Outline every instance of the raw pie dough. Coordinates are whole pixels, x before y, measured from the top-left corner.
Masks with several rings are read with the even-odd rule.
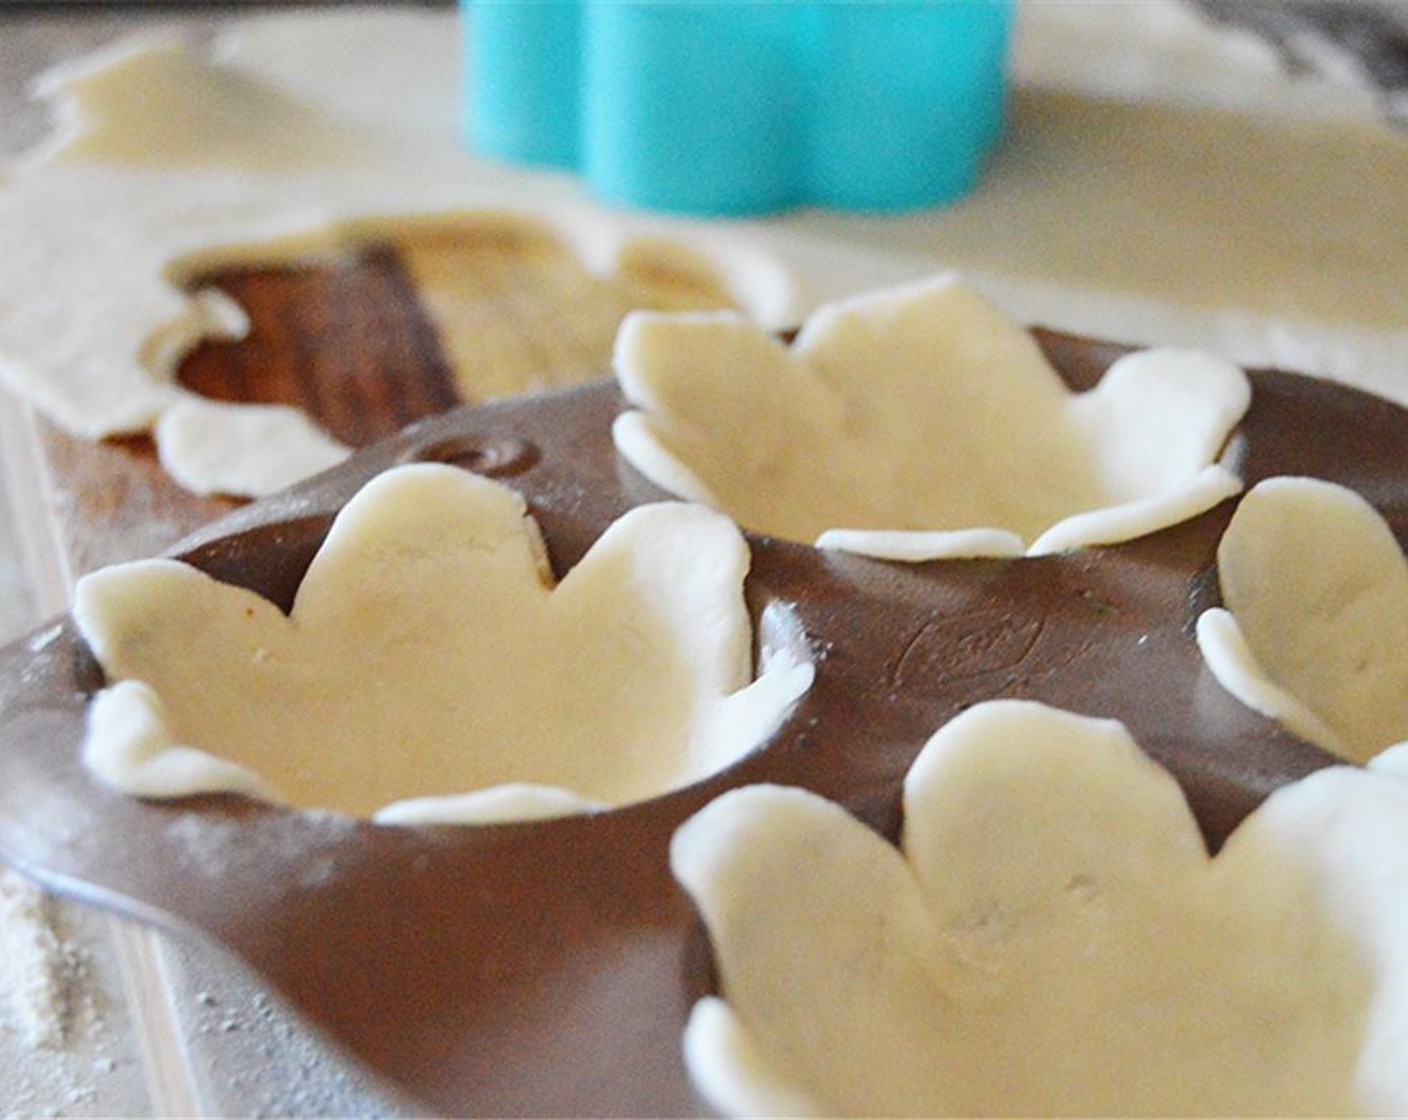
[[[57,103],[61,124],[48,145],[0,183],[0,376],[66,430],[90,438],[152,430],[162,462],[174,479],[193,491],[256,496],[273,492],[345,458],[348,450],[317,429],[299,410],[283,406],[216,404],[182,388],[174,379],[181,360],[204,338],[240,338],[249,328],[244,312],[216,290],[183,291],[189,279],[219,267],[346,259],[370,244],[441,228],[534,233],[567,246],[593,275],[657,271],[705,277],[760,321],[785,322],[793,318],[792,282],[779,265],[726,232],[702,239],[589,206],[561,181],[521,189],[534,175],[489,166],[462,153],[446,112],[426,109],[431,86],[452,110],[457,83],[453,20],[368,15],[348,21],[331,18],[331,39],[302,60],[309,69],[329,68],[342,84],[346,58],[363,59],[353,84],[384,82],[374,108],[350,92],[328,104],[260,69],[278,65],[282,50],[252,45],[243,59],[233,37],[218,60],[199,60],[175,40],[139,39],[49,76],[39,90]],[[338,33],[345,28],[360,42],[349,46]]]
[[[959,556],[1036,554],[1128,539],[1194,516],[1241,489],[1241,481],[1217,458],[1251,400],[1249,385],[1241,370],[1209,354],[1168,349],[1137,352],[1115,362],[1094,391],[1072,394],[1028,333],[969,289],[948,277],[920,285],[869,294],[816,311],[790,348],[734,314],[632,313],[622,324],[615,352],[616,375],[633,410],[618,416],[613,432],[618,449],[641,472],[676,495],[718,507],[748,529],[807,543],[907,561]]]
[[[1272,364],[1333,376],[1408,402],[1408,333],[1402,325],[1408,270],[1408,140],[1379,123],[1366,93],[1285,75],[1264,43],[1204,22],[1184,4],[1138,4],[1023,4],[1018,14],[1009,133],[976,194],[952,209],[884,220],[815,210],[757,222],[700,223],[609,211],[584,195],[574,177],[491,164],[462,151],[458,142],[459,34],[456,12],[322,12],[242,21],[220,39],[213,59],[196,58],[168,42],[138,42],[50,76],[44,88],[63,116],[52,141],[0,181],[0,378],[65,428],[88,438],[155,428],[163,463],[182,484],[195,490],[264,494],[346,454],[301,415],[268,406],[213,408],[174,384],[176,364],[204,336],[236,336],[246,328],[240,310],[210,293],[183,294],[182,280],[216,265],[339,257],[416,221],[532,221],[570,245],[593,271],[606,274],[634,252],[711,270],[749,316],[765,327],[793,326],[816,303],[957,269],[1019,320],[1130,342],[1205,348],[1243,364]]]
[[[1348,488],[1318,479],[1289,477],[1264,480],[1244,496],[1217,550],[1222,606],[1200,616],[1196,635],[1205,660],[1220,683],[1239,700],[1304,738],[1351,761],[1365,762],[1398,743],[1408,744],[1408,559],[1386,522],[1368,502]]]
[[[681,828],[672,845],[672,867],[702,912],[714,950],[722,994],[696,1004],[683,1042],[688,1067],[707,1100],[726,1115],[1023,1116],[1403,1115],[1408,1100],[1408,782],[1346,767],[1327,769],[1273,794],[1210,860],[1176,781],[1141,752],[1122,726],[1021,701],[995,701],[970,709],[936,733],[905,782],[902,850],[897,850],[835,804],[798,789],[756,785],[724,794]]]
[[[761,675],[751,684],[752,630],[741,592],[750,554],[737,528],[715,512],[675,502],[639,507],[618,519],[555,588],[540,536],[517,493],[450,466],[426,464],[395,468],[373,479],[340,513],[299,588],[290,617],[254,593],[224,584],[176,560],[143,561],[106,568],[78,582],[74,618],[112,683],[91,704],[84,760],[103,781],[135,796],[156,798],[232,790],[307,809],[329,809],[391,822],[477,821],[550,816],[644,800],[712,774],[764,741],[811,681],[812,665],[794,650],[764,651]]]

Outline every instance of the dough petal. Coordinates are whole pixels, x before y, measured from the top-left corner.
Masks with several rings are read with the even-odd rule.
[[[1243,497],[1218,549],[1218,573],[1225,611],[1200,618],[1197,636],[1207,664],[1221,684],[1250,707],[1285,723],[1290,730],[1347,759],[1363,763],[1385,748],[1408,738],[1408,559],[1387,524],[1367,501],[1346,487],[1314,478],[1266,479]]]

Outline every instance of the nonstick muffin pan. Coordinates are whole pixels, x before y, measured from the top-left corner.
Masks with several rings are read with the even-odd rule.
[[[1022,697],[1124,722],[1139,744],[1177,777],[1213,847],[1271,790],[1337,760],[1253,713],[1221,689],[1203,665],[1192,632],[1198,614],[1218,602],[1215,550],[1236,502],[1228,501],[1189,522],[1122,545],[1039,558],[894,564],[749,535],[753,563],[745,589],[760,643],[804,642],[817,670],[813,686],[770,742],[720,774],[676,793],[605,813],[517,825],[382,827],[327,813],[298,813],[228,796],[145,803],[108,791],[80,762],[85,706],[104,679],[69,620],[59,619],[0,653],[0,844],[6,857],[50,887],[186,935],[207,937],[238,957],[357,1058],[406,1094],[413,1110],[450,1114],[686,1115],[707,1111],[685,1074],[679,1043],[688,1009],[713,986],[709,945],[691,905],[668,871],[668,842],[678,826],[723,791],[755,781],[799,785],[839,802],[892,839],[898,832],[900,781],[929,734],[958,712],[986,698]],[[335,511],[368,479],[396,463],[439,460],[496,478],[522,492],[541,526],[559,578],[626,508],[666,497],[616,456],[609,429],[624,403],[612,382],[448,413],[365,450],[334,471],[239,511],[179,546],[178,554],[218,578],[257,590],[286,608]],[[1408,411],[1355,390],[1283,372],[1251,371],[1252,405],[1233,437],[1232,463],[1249,486],[1270,475],[1311,474],[1358,490],[1383,514],[1401,542],[1408,538]],[[1121,348],[1037,330],[1037,338],[1074,389],[1090,386]]]

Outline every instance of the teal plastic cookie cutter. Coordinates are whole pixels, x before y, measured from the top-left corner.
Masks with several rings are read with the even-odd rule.
[[[466,61],[464,140],[475,151],[505,161],[573,169],[605,200],[646,209],[716,215],[759,214],[807,204],[856,211],[895,212],[949,204],[973,190],[989,151],[1002,133],[1006,59],[1014,9],[1010,0],[463,0]]]

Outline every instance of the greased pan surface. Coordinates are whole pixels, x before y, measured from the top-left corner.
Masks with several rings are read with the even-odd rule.
[[[378,827],[327,814],[299,814],[227,796],[147,804],[112,792],[87,775],[78,757],[86,703],[103,678],[69,621],[60,619],[0,652],[0,850],[50,887],[225,947],[423,1111],[464,1115],[678,1115],[705,1110],[684,1074],[679,1038],[690,1005],[711,986],[708,941],[666,864],[673,829],[723,790],[760,780],[804,786],[843,803],[892,838],[897,832],[900,781],[929,734],[962,708],[991,697],[1026,697],[1125,722],[1139,743],[1178,777],[1214,846],[1273,788],[1334,760],[1237,704],[1203,668],[1191,631],[1198,613],[1218,601],[1214,553],[1235,501],[1192,521],[1126,545],[1037,559],[891,564],[752,536],[747,596],[755,621],[771,603],[786,605],[817,663],[816,683],[772,741],[728,770],[688,789],[606,814],[519,825],[421,828]],[[559,578],[625,508],[665,497],[614,454],[609,428],[623,401],[611,382],[448,413],[361,452],[335,471],[226,517],[182,546],[179,554],[214,575],[264,593],[285,607],[337,509],[369,478],[397,462],[440,459],[499,478],[524,494],[541,525]],[[1273,474],[1311,474],[1356,488],[1408,539],[1408,411],[1350,389],[1279,372],[1255,371],[1251,409],[1234,437],[1236,462],[1248,486]],[[1037,336],[1074,387],[1089,386],[1120,349],[1040,331]]]

